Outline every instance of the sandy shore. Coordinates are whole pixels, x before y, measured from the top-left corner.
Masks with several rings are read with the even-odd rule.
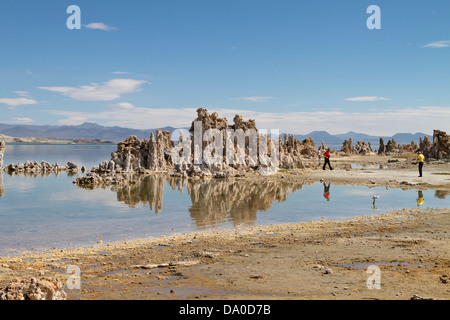
[[[445,163],[441,161],[432,161],[424,164],[423,177],[418,177],[418,168],[416,164],[411,164],[411,160],[415,160],[414,156],[400,157],[378,156],[353,156],[338,158],[331,161],[336,170],[331,171],[327,168],[326,172],[321,169],[317,170],[311,169],[301,170],[297,170],[298,175],[303,176],[297,179],[305,181],[316,181],[323,179],[329,182],[337,184],[377,186],[383,186],[408,189],[436,189],[450,190],[450,162]],[[358,169],[347,169],[353,165]],[[318,161],[314,161],[313,163],[317,168]],[[290,178],[293,174],[284,176]]]
[[[413,297],[444,299],[450,298],[450,247],[449,243],[450,209],[419,209],[415,208],[340,221],[320,220],[306,223],[251,227],[244,229],[196,232],[157,239],[149,239],[106,244],[100,243],[92,247],[68,250],[55,250],[44,253],[25,253],[21,256],[0,258],[0,288],[15,278],[40,277],[58,278],[65,283],[70,275],[65,272],[70,265],[79,266],[81,273],[81,289],[66,290],[69,299],[139,299],[159,300],[180,299],[352,299],[409,299]],[[308,169],[282,172],[272,177],[254,177],[254,179],[291,179],[299,182],[325,180],[331,183],[441,190],[448,195],[450,191],[450,164],[426,164],[423,178],[417,177],[417,167],[405,165],[400,161],[395,167],[379,170],[365,169],[353,170],[339,169],[328,171]],[[388,158],[360,158],[358,163],[368,165],[384,165]],[[349,158],[335,159],[335,166],[353,160]]]

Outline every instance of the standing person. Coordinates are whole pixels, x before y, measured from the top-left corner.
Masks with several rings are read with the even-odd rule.
[[[417,158],[419,166],[419,177],[422,177],[422,174],[423,166],[425,158],[421,151],[419,150]]]
[[[327,163],[331,171],[332,170],[334,169],[331,167],[330,160],[330,156],[331,156],[329,152],[330,152],[330,149],[328,148],[324,155],[325,161],[323,166],[323,170],[326,170],[326,168]]]

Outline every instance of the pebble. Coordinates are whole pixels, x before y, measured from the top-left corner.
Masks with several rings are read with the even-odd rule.
[[[313,265],[312,267],[313,269],[324,270],[323,273],[324,274],[332,274],[333,272],[333,271],[331,268],[327,268],[321,265]]]

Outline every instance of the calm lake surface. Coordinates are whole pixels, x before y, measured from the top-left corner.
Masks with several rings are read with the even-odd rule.
[[[388,189],[381,187],[340,186],[317,183],[306,185],[284,181],[257,183],[239,179],[195,181],[169,177],[165,175],[152,175],[139,178],[137,185],[88,189],[78,187],[72,183],[76,177],[64,173],[56,175],[11,175],[4,173],[0,175],[0,255],[11,255],[17,250],[64,248],[93,245],[100,239],[105,243],[114,241],[147,238],[214,228],[220,229],[251,225],[263,225],[316,220],[325,217],[329,219],[340,219],[418,206],[418,199],[423,198],[422,208],[450,208],[450,196],[445,191]],[[30,160],[56,162],[64,166],[69,160],[88,169],[104,160],[109,160],[111,152],[115,151],[116,145],[64,145],[58,146],[26,145],[7,145],[4,165]],[[375,194],[379,196],[374,207],[372,198]]]

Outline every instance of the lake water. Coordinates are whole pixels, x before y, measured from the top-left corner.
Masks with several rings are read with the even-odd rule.
[[[78,165],[79,169],[83,166],[89,169],[103,161],[111,159],[111,153],[116,151],[117,147],[116,145],[23,145],[8,145],[4,157],[4,165],[5,167],[10,164],[23,163],[28,160],[40,162],[45,161],[55,164],[56,162],[61,165],[65,165],[70,161]]]
[[[115,241],[154,237],[214,228],[219,229],[251,225],[263,225],[316,220],[321,218],[338,219],[384,212],[390,210],[418,207],[418,198],[424,199],[423,208],[450,208],[450,197],[445,191],[388,189],[377,187],[340,186],[317,183],[306,185],[283,181],[266,181],[257,183],[239,179],[195,181],[159,175],[135,177],[138,182],[134,185],[87,189],[78,187],[72,183],[76,177],[65,173],[56,175],[11,175],[4,173],[0,175],[0,255],[14,254],[14,250],[61,248],[92,245],[101,240],[105,243]],[[115,146],[94,145],[46,146],[9,146],[5,154],[5,164],[37,160],[63,164],[73,160],[80,168],[84,164],[88,169],[104,160],[109,160],[111,152],[115,151]],[[372,198],[375,194],[379,196],[374,207]]]

